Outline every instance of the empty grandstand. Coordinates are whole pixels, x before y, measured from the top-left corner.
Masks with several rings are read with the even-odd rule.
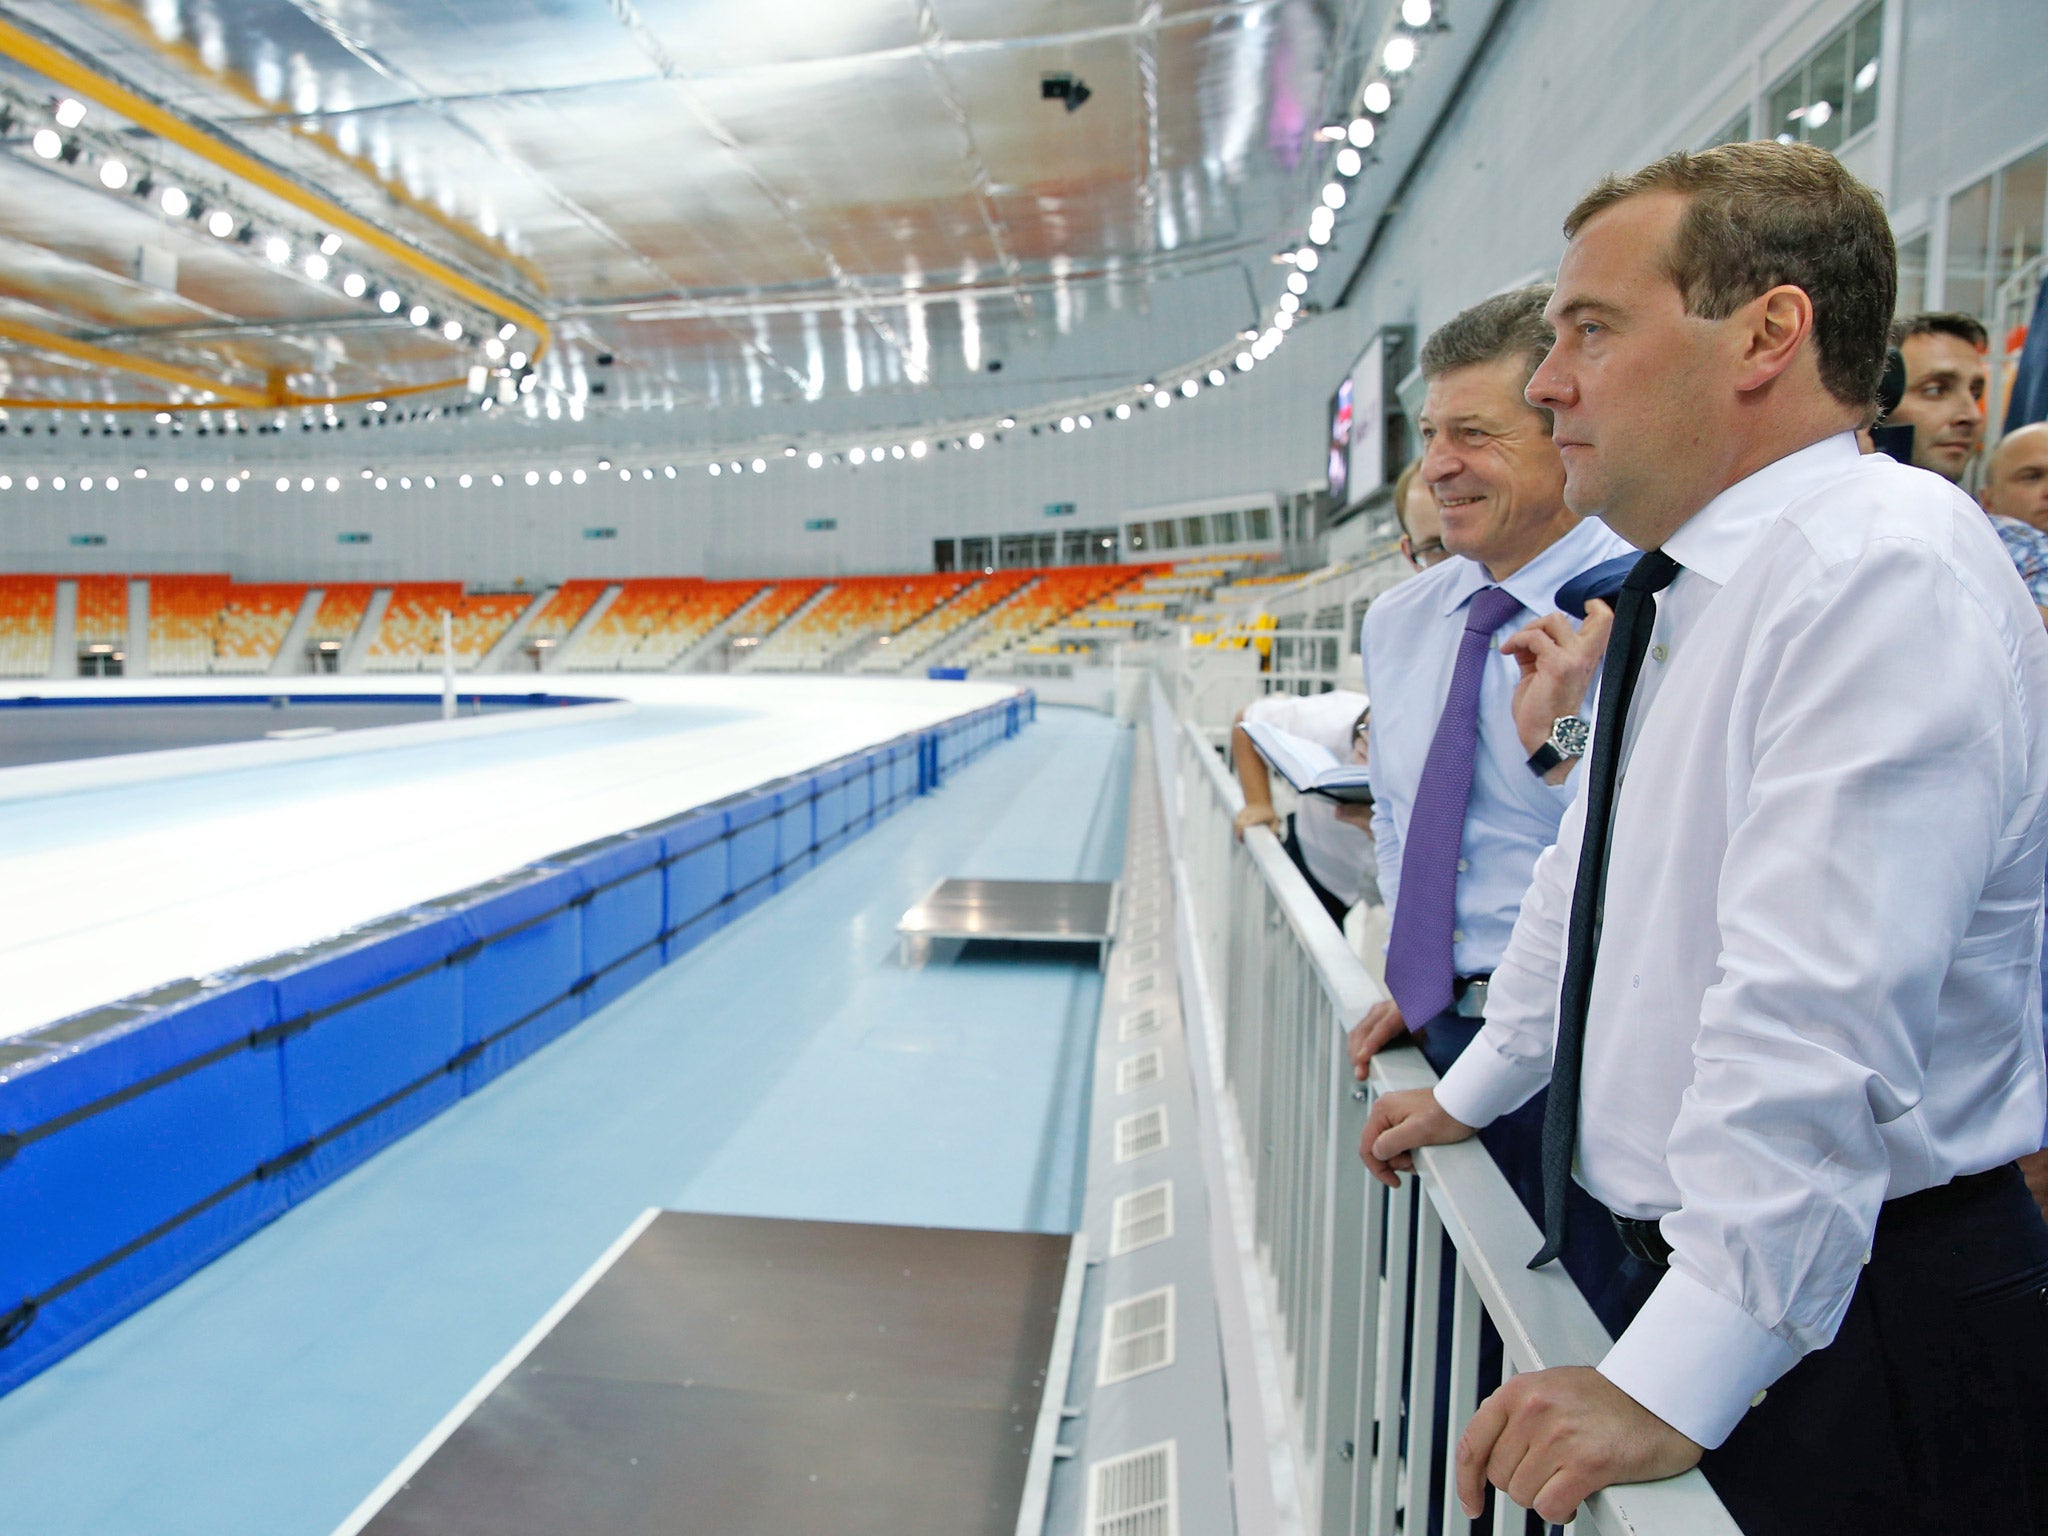
[[[970,666],[987,662],[1015,649],[1025,649],[1038,642],[1047,631],[1081,609],[1113,593],[1133,588],[1160,567],[1133,565],[1110,565],[1061,568],[1041,572],[1041,579],[1024,588],[994,610],[988,621],[953,660],[958,664]]]
[[[660,671],[668,669],[688,650],[743,607],[763,587],[759,581],[708,582],[696,577],[643,579],[625,582],[618,597],[568,652],[562,665],[574,670]]]
[[[454,667],[472,671],[532,601],[531,593],[465,594],[458,583],[419,582],[396,585],[363,661],[366,671],[409,671],[438,668],[443,658],[443,613],[449,615]]]
[[[858,663],[862,671],[884,672],[899,671],[922,659],[983,615],[1038,578],[1039,572],[1027,570],[1007,570],[984,576],[893,636],[885,647],[879,645]]]
[[[230,580],[225,574],[162,575],[149,579],[148,670],[162,675],[200,675],[215,670],[215,639],[217,624],[230,596]]]
[[[304,583],[231,585],[213,628],[212,670],[221,673],[264,673],[277,663],[279,651],[307,595],[309,588]]]
[[[307,645],[320,656],[333,659],[334,669],[338,669],[340,655],[355,637],[362,625],[378,589],[373,583],[337,583],[328,585],[306,636]]]
[[[527,650],[537,655],[554,650],[562,644],[585,618],[603,595],[614,584],[604,579],[578,579],[564,582],[547,600],[527,628],[523,638]]]
[[[34,677],[48,675],[52,669],[56,599],[56,579],[47,575],[0,575],[0,677]]]
[[[754,650],[746,665],[753,670],[825,671],[846,660],[849,653],[875,639],[887,639],[960,592],[973,578],[952,574],[851,577],[840,581],[818,602],[779,629]]]

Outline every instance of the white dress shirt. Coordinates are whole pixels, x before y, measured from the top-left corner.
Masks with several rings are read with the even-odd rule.
[[[1501,584],[1525,609],[1499,628],[1480,686],[1478,746],[1464,829],[1456,894],[1453,963],[1457,975],[1491,972],[1504,951],[1537,857],[1556,839],[1559,821],[1577,791],[1577,768],[1562,785],[1550,786],[1531,771],[1511,711],[1520,665],[1498,652],[1497,642],[1539,616],[1556,611],[1555,590],[1585,570],[1632,549],[1596,519],[1587,519]],[[1360,645],[1367,693],[1374,701],[1369,753],[1376,801],[1373,819],[1381,893],[1390,918],[1396,910],[1404,839],[1423,768],[1447,697],[1470,598],[1493,582],[1482,565],[1454,556],[1374,599],[1364,618]]]
[[[1577,1175],[1594,1197],[1621,1215],[1660,1220],[1672,1267],[1599,1368],[1635,1400],[1702,1445],[1718,1446],[1758,1395],[1803,1356],[1831,1342],[1867,1257],[1881,1202],[2007,1162],[2040,1142],[2044,1105],[2039,953],[2048,762],[2048,634],[1983,513],[1943,479],[1858,452],[1846,433],[1781,459],[1716,497],[1663,546],[1683,568],[1662,597],[1628,727],[1584,1050]],[[1486,1026],[1437,1089],[1441,1106],[1461,1122],[1484,1125],[1546,1084],[1585,806],[1579,802],[1541,863],[1489,995]]]
[[[1359,900],[1374,866],[1374,842],[1362,829],[1337,819],[1337,803],[1322,795],[1300,795],[1294,814],[1294,831],[1305,863],[1318,882],[1348,907]],[[1353,762],[1353,729],[1367,705],[1367,696],[1345,689],[1307,696],[1276,694],[1260,699],[1245,709],[1245,718],[1323,745],[1342,763]]]

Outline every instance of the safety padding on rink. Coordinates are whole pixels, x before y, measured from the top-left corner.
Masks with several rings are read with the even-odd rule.
[[[280,1214],[562,1034],[614,998],[761,902],[1035,718],[1035,696],[1018,696],[784,780],[553,856],[506,875],[227,974],[173,983],[0,1043],[0,1393],[5,1393],[169,1289]]]

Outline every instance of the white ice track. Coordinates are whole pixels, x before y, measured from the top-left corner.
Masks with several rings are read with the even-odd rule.
[[[569,709],[358,731],[311,742],[249,743],[147,754],[157,772],[137,780],[144,755],[105,761],[98,784],[93,763],[71,764],[72,782],[55,784],[46,766],[0,769],[0,1039],[176,978],[213,973],[312,941],[602,836],[644,824],[990,704],[1013,690],[988,684],[889,679],[610,675],[547,679],[552,692],[631,701],[577,721]],[[0,697],[278,693],[279,680],[206,678],[4,685]],[[291,678],[294,698],[324,693],[436,695],[438,678]],[[462,680],[485,693],[526,691],[521,679]]]

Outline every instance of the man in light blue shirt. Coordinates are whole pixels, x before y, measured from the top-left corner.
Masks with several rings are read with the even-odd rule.
[[[1595,602],[1582,629],[1558,612],[1554,594],[1564,582],[1632,549],[1596,519],[1581,520],[1563,504],[1564,471],[1546,415],[1523,398],[1528,379],[1554,340],[1542,313],[1551,288],[1541,285],[1490,298],[1439,328],[1424,346],[1423,477],[1442,511],[1442,540],[1453,557],[1376,599],[1365,617],[1361,645],[1366,687],[1374,702],[1370,744],[1377,791],[1373,822],[1383,896],[1390,916],[1388,985],[1394,1000],[1377,1006],[1351,1033],[1352,1054],[1361,1076],[1374,1052],[1412,1030],[1438,1071],[1445,1071],[1477,1029],[1486,979],[1506,945],[1539,854],[1551,844],[1576,789],[1574,721],[1604,647],[1609,611]],[[1505,1125],[1492,1150],[1533,1210],[1540,1210],[1540,1171],[1534,1142],[1525,1150]]]

